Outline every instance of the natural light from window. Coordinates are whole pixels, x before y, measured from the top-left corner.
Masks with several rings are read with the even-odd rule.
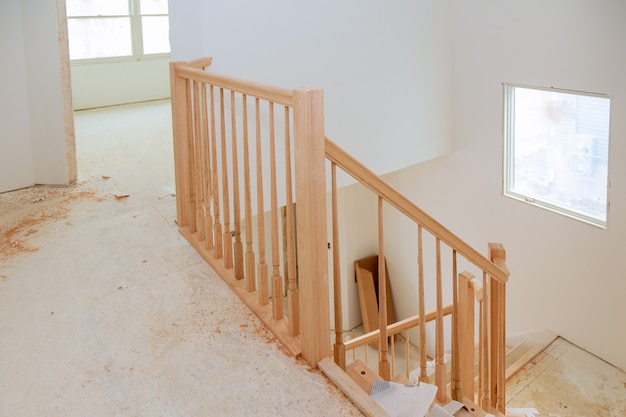
[[[504,194],[511,197],[602,227],[606,227],[608,204],[608,166],[610,99],[605,95],[546,88],[538,88],[504,84]]]
[[[139,59],[160,54],[170,53],[169,37],[168,0],[66,0],[66,7],[68,22],[70,59],[74,61],[81,60],[106,59]]]

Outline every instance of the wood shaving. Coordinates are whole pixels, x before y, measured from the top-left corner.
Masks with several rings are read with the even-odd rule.
[[[37,233],[43,225],[50,221],[66,218],[72,207],[74,201],[86,199],[102,200],[96,197],[94,191],[83,189],[79,186],[67,188],[40,186],[35,186],[29,188],[0,194],[0,215],[3,219],[0,229],[0,259],[8,259],[20,253],[36,251],[40,249],[30,244],[29,237]]]

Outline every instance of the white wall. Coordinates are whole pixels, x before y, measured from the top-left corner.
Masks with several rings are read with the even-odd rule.
[[[395,173],[387,178],[414,201],[475,247],[485,249],[488,241],[502,242],[505,246],[512,276],[508,286],[507,315],[509,336],[546,328],[555,332],[619,367],[626,370],[626,334],[621,323],[626,315],[626,288],[621,261],[626,249],[626,168],[621,162],[626,156],[626,145],[622,139],[626,134],[626,50],[623,45],[626,34],[626,3],[622,1],[543,0],[509,1],[484,0],[470,2],[455,0],[452,30],[454,35],[453,66],[455,151],[451,155]],[[501,196],[502,169],[502,81],[607,93],[612,96],[609,174],[611,183],[608,228],[604,230]]]
[[[449,35],[450,1],[432,0],[426,1],[398,0],[391,3],[380,0],[358,0],[299,2],[284,0],[210,2],[187,0],[183,2],[170,1],[170,31],[173,60],[188,60],[206,56],[214,57],[211,71],[288,88],[308,86],[324,88],[326,134],[377,172],[388,172],[439,156],[450,150],[450,62]]]
[[[187,60],[205,56],[214,56],[214,71],[287,87],[310,85],[325,89],[327,135],[380,174],[428,161],[390,174],[385,177],[436,218],[475,247],[487,249],[487,241],[504,243],[512,276],[508,289],[508,333],[514,335],[548,328],[626,370],[626,334],[619,329],[626,307],[621,298],[626,292],[618,261],[626,248],[626,187],[621,179],[626,177],[621,161],[626,154],[626,145],[619,139],[626,134],[626,50],[622,45],[626,35],[626,3],[618,0],[589,0],[461,1],[320,1],[303,4],[279,0],[206,3],[199,0],[170,1],[172,59]],[[501,196],[502,170],[502,81],[601,92],[613,96],[610,167],[612,204],[606,231]],[[394,295],[405,292],[398,277],[415,268],[415,252],[404,249],[413,246],[398,238],[387,253]],[[353,260],[369,251],[376,233],[362,239],[355,238],[341,259],[345,271]],[[347,216],[344,236],[358,236],[352,209],[346,204],[341,210]],[[385,233],[391,235],[412,233],[400,221]],[[411,307],[404,301],[397,308],[407,312]],[[454,153],[432,160],[450,151],[454,137]],[[345,280],[352,280],[350,270]]]
[[[138,61],[133,61],[102,63],[74,63],[71,68],[72,76],[72,89],[74,108],[75,110],[161,99],[170,97],[169,68],[169,58],[149,59]]]
[[[32,147],[30,140],[30,126],[28,108],[27,86],[25,60],[21,5],[20,0],[5,0],[0,5],[0,53],[3,58],[0,81],[0,124],[2,128],[0,132],[0,192],[32,185],[34,181],[34,173],[31,155]]]
[[[22,0],[24,33],[25,57],[31,130],[31,138],[33,150],[33,163],[35,174],[35,184],[55,184],[66,185],[75,178],[69,178],[66,129],[64,122],[64,113],[67,98],[64,94],[59,35],[57,24],[57,2],[42,0]]]
[[[391,3],[378,0],[324,0],[303,3],[284,0],[209,2],[198,0],[170,1],[170,42],[174,61],[210,56],[214,58],[211,71],[288,88],[310,86],[324,89],[326,135],[379,173],[389,172],[445,154],[451,147],[450,122],[451,95],[450,34],[450,1],[433,0],[423,1],[401,0]],[[372,209],[354,209],[353,201],[369,202],[368,192],[355,186],[341,191],[339,211],[344,216],[340,231],[351,243],[342,249],[341,263],[344,305],[344,328],[353,328],[361,322],[354,276],[353,260],[376,253],[375,197]]]
[[[57,10],[55,2],[44,0],[8,0],[2,2],[2,47],[3,65],[1,69],[2,91],[0,98],[2,129],[0,133],[0,192],[36,184],[48,184],[67,185],[74,179],[67,163],[73,155],[68,152],[68,134],[73,133],[65,125],[64,110],[67,103],[63,88],[63,74],[61,68],[61,42],[57,25]]]

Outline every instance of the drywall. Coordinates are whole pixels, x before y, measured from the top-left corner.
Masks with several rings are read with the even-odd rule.
[[[362,321],[355,275],[354,261],[378,253],[377,199],[373,193],[360,184],[353,184],[337,190],[338,205],[340,253],[340,270],[342,283],[343,329],[348,330],[357,327]],[[332,232],[329,232],[329,241],[332,237]],[[328,215],[329,223],[332,217]]]
[[[2,3],[2,55],[7,58],[2,69],[1,119],[3,127],[0,137],[0,192],[36,184],[48,184],[67,185],[72,179],[68,169],[67,132],[64,116],[65,97],[63,91],[56,3],[44,0],[30,1],[10,0]]]
[[[24,61],[24,47],[20,0],[5,0],[0,5],[0,53],[3,58],[2,75],[0,79],[0,124],[2,128],[0,132],[0,192],[32,185],[34,181],[33,167],[31,155],[30,130],[28,109],[26,72]]]
[[[502,242],[507,250],[508,264],[512,274],[507,290],[507,315],[509,336],[547,328],[619,367],[626,370],[626,334],[622,330],[622,320],[626,315],[626,304],[622,299],[626,291],[621,262],[626,246],[626,168],[621,162],[626,156],[626,144],[621,140],[626,134],[626,51],[623,46],[626,33],[623,19],[626,14],[626,3],[617,0],[593,2],[577,0],[507,2],[488,0],[470,2],[455,0],[453,26],[453,123],[455,146],[451,155],[391,174],[385,177],[418,204],[471,244],[486,251],[488,241]],[[612,95],[609,173],[611,184],[609,195],[611,206],[606,231],[502,196],[502,81],[600,92]],[[394,266],[409,271],[413,266],[412,253],[404,253],[398,244]]]
[[[138,60],[132,61],[101,63],[73,63],[71,67],[72,77],[72,88],[74,110],[161,99],[170,97],[169,68],[169,58]]]
[[[172,61],[184,61],[206,56],[214,57],[210,71],[283,87],[313,86],[324,89],[326,135],[378,173],[394,171],[448,153],[451,146],[450,124],[451,94],[450,35],[449,31],[450,1],[397,1],[389,3],[373,0],[320,1],[303,3],[283,0],[211,2],[184,0],[169,3]],[[341,234],[349,244],[340,253],[343,284],[344,328],[351,328],[361,323],[353,267],[353,260],[376,253],[376,204],[366,210],[357,203],[369,200],[367,192],[355,188],[342,191],[340,197]],[[341,185],[351,182],[345,176],[340,178]]]
[[[66,152],[66,130],[64,120],[65,96],[63,90],[63,80],[57,18],[57,2],[39,0],[35,1],[22,1],[22,10],[25,64],[28,88],[29,115],[31,126],[32,157],[35,184],[48,184],[67,185],[72,180],[68,174],[68,156]]]
[[[173,60],[187,60],[205,56],[214,56],[212,71],[288,88],[303,86],[318,87],[324,89],[326,134],[378,173],[389,172],[442,155],[450,150],[449,120],[450,96],[449,1],[423,1],[399,0],[389,4],[378,0],[362,0],[295,2],[285,0],[209,2],[198,0],[187,0],[183,2],[170,1],[170,32]]]

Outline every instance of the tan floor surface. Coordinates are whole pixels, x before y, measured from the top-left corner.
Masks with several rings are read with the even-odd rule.
[[[176,231],[170,112],[169,101],[140,105],[80,112],[75,115],[80,182],[73,188],[36,187],[0,195],[0,417],[40,416],[350,416],[361,415],[351,402],[319,373],[283,353],[274,339]]]
[[[565,340],[560,337],[507,383],[507,407],[530,407],[547,414],[557,414],[563,417],[626,417],[626,373]]]

